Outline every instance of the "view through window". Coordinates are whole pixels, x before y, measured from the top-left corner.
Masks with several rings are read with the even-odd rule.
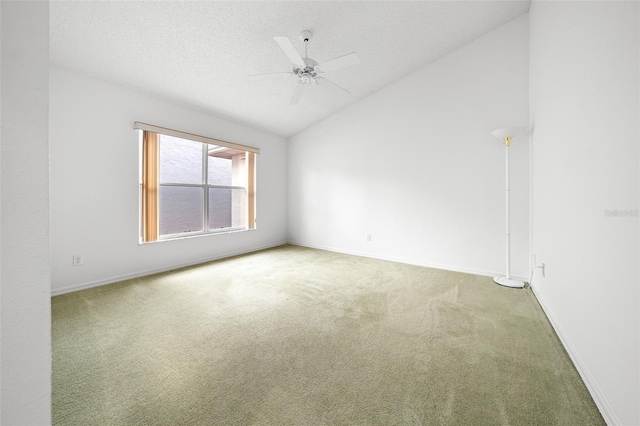
[[[250,229],[255,227],[255,153],[232,147],[200,142],[155,132],[143,131],[141,142],[141,186],[142,214],[141,239],[146,242],[209,233]]]

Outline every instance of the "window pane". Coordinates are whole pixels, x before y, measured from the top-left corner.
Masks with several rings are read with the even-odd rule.
[[[160,135],[160,183],[181,183],[202,184],[202,144],[197,142],[190,141],[166,135]]]
[[[214,185],[232,185],[232,172],[233,174],[232,155],[233,151],[225,147],[221,147],[210,144],[208,146],[208,183]]]
[[[246,197],[246,189],[209,188],[209,229],[212,230],[221,228],[238,227],[246,227]]]
[[[197,231],[202,231],[202,189],[195,187],[161,186],[160,189],[159,212],[159,221],[160,235]]]
[[[232,159],[220,158],[209,156],[208,161],[208,183],[214,185],[232,185]]]
[[[214,185],[246,186],[247,178],[247,169],[246,162],[247,152],[225,147],[221,147],[210,144],[208,146],[209,161],[208,172],[208,183]]]

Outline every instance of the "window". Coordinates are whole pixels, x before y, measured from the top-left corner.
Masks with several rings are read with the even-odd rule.
[[[140,145],[141,167],[140,177],[141,213],[140,240],[144,242],[206,234],[251,229],[255,228],[255,166],[258,149],[136,122],[134,127],[141,131]]]

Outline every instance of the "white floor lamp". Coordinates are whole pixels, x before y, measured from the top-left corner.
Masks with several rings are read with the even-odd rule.
[[[509,173],[509,149],[512,137],[522,132],[525,128],[521,127],[509,127],[495,130],[491,132],[493,136],[503,140],[505,145],[506,182],[506,275],[495,277],[494,282],[504,286],[516,288],[524,288],[524,282],[512,278],[510,274],[510,196]]]

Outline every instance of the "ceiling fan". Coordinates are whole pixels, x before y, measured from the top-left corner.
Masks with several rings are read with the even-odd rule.
[[[327,79],[322,75],[326,72],[340,69],[355,65],[360,63],[360,59],[357,53],[353,52],[333,59],[320,64],[307,56],[307,49],[308,43],[312,35],[310,31],[306,30],[300,34],[300,38],[305,46],[305,54],[304,58],[300,55],[291,42],[287,37],[281,36],[274,37],[274,39],[287,56],[293,62],[293,68],[292,72],[281,72],[251,75],[249,77],[258,78],[297,77],[297,83],[293,91],[289,104],[294,105],[298,103],[306,86],[313,85],[318,85],[321,80],[349,93],[349,91]]]

